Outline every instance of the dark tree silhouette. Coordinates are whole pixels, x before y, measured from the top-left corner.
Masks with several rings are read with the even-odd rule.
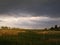
[[[6,26],[2,26],[1,29],[8,29],[8,27]]]
[[[54,30],[54,27],[51,27],[50,30]]]
[[[59,26],[55,25],[55,29],[59,28],[57,27]]]
[[[56,24],[55,26],[55,30],[57,31],[58,30],[58,26]]]
[[[59,28],[56,24],[55,26],[50,28],[50,30],[60,31],[60,25]]]

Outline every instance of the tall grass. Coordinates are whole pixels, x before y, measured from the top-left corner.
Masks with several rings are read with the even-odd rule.
[[[43,33],[44,31],[40,31],[42,32],[38,33],[35,31],[24,31],[26,32],[21,32],[17,34],[19,35],[7,35],[9,34],[0,36],[0,45],[60,45],[60,33],[57,33],[53,31],[54,32],[50,31],[51,32],[47,31],[44,32],[49,32],[47,33]],[[39,31],[38,30],[38,32],[39,32]]]

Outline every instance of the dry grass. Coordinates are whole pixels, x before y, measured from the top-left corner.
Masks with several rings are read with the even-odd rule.
[[[28,42],[30,45],[35,45],[36,44],[36,45],[40,45],[41,42],[41,45],[45,45],[46,44],[46,45],[55,45],[55,43],[58,45],[60,44],[60,31],[36,31],[34,30],[34,32],[38,33],[38,34],[36,34],[28,31],[28,33],[25,34],[25,33],[23,33],[23,32],[26,32],[26,30],[0,30],[0,36],[2,36],[3,38],[1,38],[4,41],[5,39],[7,39],[7,42],[6,43],[10,40],[11,40],[11,39],[14,40],[13,42],[14,42],[15,45],[15,42],[14,41],[17,41],[19,44],[20,45],[21,42],[21,45],[24,44],[25,45],[26,44],[27,45]],[[24,34],[22,35],[22,33]],[[4,36],[5,34],[6,36]],[[33,43],[33,44],[30,44]],[[18,34],[20,34],[18,35]],[[18,36],[16,37],[16,36]],[[31,38],[31,37],[33,37]],[[22,38],[22,40],[21,39]],[[31,41],[31,40],[33,40]],[[20,41],[22,41],[20,42]],[[32,42],[30,43],[30,42]],[[24,44],[24,43],[26,43]],[[22,32],[22,33],[21,32]],[[8,36],[9,35],[9,36]],[[11,42],[10,42],[11,43]],[[57,42],[57,43],[56,42]]]
[[[17,34],[21,32],[25,32],[26,31],[17,30],[0,30],[0,36],[3,35],[19,35]]]

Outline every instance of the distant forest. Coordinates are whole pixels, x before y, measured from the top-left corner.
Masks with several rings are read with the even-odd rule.
[[[60,31],[60,26],[56,25],[53,27],[48,28],[50,29],[44,28],[46,29],[30,29],[33,30],[44,30],[47,31],[45,30],[50,31],[48,30],[55,31]],[[25,30],[31,30],[29,29],[28,29],[16,28],[15,27],[13,28],[6,26],[2,26],[1,25],[0,30],[22,30],[20,29]]]
[[[50,30],[60,31],[60,26],[55,25],[55,26],[50,28]]]

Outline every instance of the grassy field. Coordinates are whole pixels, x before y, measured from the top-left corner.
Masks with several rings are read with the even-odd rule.
[[[28,30],[30,31],[26,30],[0,30],[0,45],[60,45],[60,31],[43,31],[37,30],[39,31],[36,30],[32,30],[34,31],[30,30],[32,31]]]

